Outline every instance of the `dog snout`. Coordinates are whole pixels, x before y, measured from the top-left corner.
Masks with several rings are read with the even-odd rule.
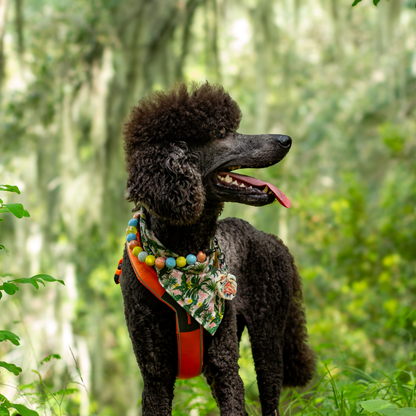
[[[285,149],[289,149],[291,147],[292,141],[291,137],[284,135],[273,135],[276,139],[281,147]]]

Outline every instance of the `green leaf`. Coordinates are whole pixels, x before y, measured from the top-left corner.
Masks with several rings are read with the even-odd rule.
[[[0,244],[0,250],[3,249],[5,249],[5,246]]]
[[[22,370],[21,368],[9,363],[2,361],[0,361],[0,367],[2,367],[17,376],[22,372]]]
[[[39,416],[39,415],[36,411],[29,409],[25,406],[20,404],[11,404],[10,407],[12,407],[18,411],[22,416]]]
[[[2,286],[3,289],[7,294],[12,295],[18,291],[19,289],[17,286],[12,283],[5,282]]]
[[[15,345],[17,346],[21,344],[19,342],[20,338],[17,335],[9,331],[4,330],[0,330],[0,342],[8,340],[9,341]]]
[[[6,405],[2,404],[0,406],[0,416],[8,416],[10,415],[9,410],[4,406]]]
[[[10,212],[18,218],[22,218],[24,214],[24,210],[25,212],[23,205],[19,203],[13,203],[11,204],[4,204],[4,208],[5,206],[9,211]]]
[[[9,402],[8,400],[4,395],[0,394],[0,402],[3,403],[3,402],[7,403]]]
[[[373,0],[373,3],[376,7],[380,1],[381,0]]]
[[[410,405],[410,403],[409,398],[405,389],[403,386],[403,384],[398,380],[396,380],[397,384],[397,386],[398,390],[404,401],[404,404],[409,405]]]
[[[31,284],[37,289],[39,288],[39,286],[36,280],[32,278],[18,278],[20,279],[16,279],[8,282],[19,283],[21,283],[26,284],[24,283]],[[43,282],[42,283],[43,285]]]
[[[27,384],[22,384],[18,385],[18,389],[20,390],[31,389],[35,389],[35,382]]]
[[[40,363],[42,365],[47,362],[48,362],[53,358],[57,359],[61,359],[61,357],[57,354],[52,354],[43,359]]]
[[[68,389],[60,390],[54,393],[56,395],[69,395],[75,393],[79,391],[77,388],[66,388]]]
[[[49,275],[43,274],[39,274],[29,278],[20,278],[8,281],[7,283],[10,284],[19,283],[28,284],[32,284],[37,290],[39,287],[38,283],[40,283],[44,286],[45,286],[45,282],[58,282],[62,284],[63,285],[65,285],[64,281],[56,279]]]
[[[366,410],[370,412],[378,412],[382,409],[388,408],[392,408],[396,409],[398,407],[397,406],[387,401],[378,399],[374,399],[376,400],[370,400],[362,402],[360,402],[360,405],[364,408],[362,409]]]
[[[39,274],[34,276],[31,278],[41,279],[47,282],[58,282],[62,284],[63,285],[65,285],[64,281],[56,279],[49,275],[43,274]]]
[[[350,416],[362,416],[362,414],[361,414],[356,410],[354,408],[350,414]]]
[[[416,409],[407,407],[405,408],[389,408],[381,409],[377,412],[385,416],[416,416]]]
[[[16,186],[6,185],[0,184],[0,191],[4,191],[13,192],[19,194],[20,194],[20,191],[18,187]]]
[[[26,210],[24,210],[23,213],[23,217],[30,217],[30,213]]]
[[[352,7],[356,6],[356,5],[362,1],[363,0],[354,0],[353,5],[352,3]]]

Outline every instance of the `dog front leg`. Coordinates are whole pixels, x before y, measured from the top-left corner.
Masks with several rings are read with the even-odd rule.
[[[174,380],[159,380],[152,378],[144,377],[144,387],[142,395],[142,416],[171,416],[172,412],[172,404],[174,388]]]
[[[171,313],[163,322],[163,316],[158,316],[161,310],[168,314],[171,311],[161,303],[159,311],[154,309],[151,316],[148,314],[146,309],[141,304],[141,308],[142,313],[140,317],[137,316],[135,321],[130,322],[129,330],[131,338],[133,342],[133,348],[142,374],[144,385],[142,396],[142,416],[170,416],[172,411],[172,402],[174,395],[174,386],[176,378],[177,368],[177,347],[175,330],[174,325],[174,317]],[[154,323],[154,316],[160,319]]]
[[[141,372],[144,384],[144,388],[142,394],[142,416],[170,416],[172,411],[172,403],[174,395],[174,386],[176,378],[177,366],[176,339],[172,339],[167,328],[165,328],[165,333],[157,331],[158,327],[151,332],[142,327],[140,332],[144,335],[140,340],[134,338],[135,331],[129,331],[132,337],[134,350]],[[166,338],[172,342],[167,342]],[[165,340],[162,336],[165,335]]]
[[[139,281],[130,265],[129,259],[125,253],[123,261],[123,270],[120,279],[121,288],[123,293],[126,322],[133,348],[144,382],[144,388],[142,396],[142,416],[167,416],[171,414],[174,386],[177,370],[177,343],[175,321],[175,316],[171,309],[152,294]]]
[[[221,416],[248,416],[245,410],[244,391],[244,386],[241,378],[238,373],[239,368],[238,363],[239,353],[238,348],[237,325],[235,306],[231,301],[226,301],[226,307],[223,319],[217,331],[213,337],[207,335],[207,342],[204,340],[206,347],[206,351],[204,355],[204,366],[203,371],[220,411]]]

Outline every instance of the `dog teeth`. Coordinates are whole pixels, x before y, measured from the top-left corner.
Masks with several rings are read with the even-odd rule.
[[[262,190],[263,193],[267,193],[269,191],[268,186],[264,186],[266,187]]]
[[[243,183],[241,183],[235,179],[233,182],[233,178],[228,175],[225,176],[225,177],[218,174],[217,173],[217,177],[220,181],[225,182],[228,184],[231,184],[241,188],[247,188],[247,186]],[[247,189],[252,189],[252,186],[251,186]]]

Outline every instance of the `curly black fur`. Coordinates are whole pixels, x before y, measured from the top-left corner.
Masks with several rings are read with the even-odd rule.
[[[291,255],[280,239],[272,235],[258,231],[245,221],[231,218],[217,222],[224,203],[230,200],[255,205],[265,205],[275,199],[259,192],[250,194],[222,188],[215,183],[216,173],[231,166],[261,167],[276,163],[288,152],[287,145],[284,149],[278,135],[246,136],[236,133],[241,117],[239,107],[221,87],[207,83],[188,87],[182,83],[169,91],[153,93],[133,108],[124,125],[125,149],[128,175],[127,188],[127,199],[146,208],[150,227],[167,248],[182,255],[208,249],[210,238],[216,235],[226,256],[229,269],[238,279],[238,292],[234,301],[226,301],[226,310],[222,323],[213,337],[204,331],[204,363],[203,370],[222,415],[247,415],[244,404],[244,386],[238,374],[238,346],[243,330],[247,327],[251,341],[263,415],[277,415],[281,386],[305,386],[311,378],[315,367],[315,355],[307,344],[306,321],[302,300],[301,280]],[[126,319],[135,354],[144,380],[143,403],[143,415],[170,415],[177,367],[176,337],[173,312],[153,296],[137,279],[125,251],[120,282],[123,294]]]
[[[127,183],[128,201],[141,202],[155,214],[181,226],[196,221],[200,216],[204,206],[205,196],[200,173],[187,151],[189,146],[195,145],[200,146],[217,137],[237,129],[241,118],[241,113],[237,104],[226,94],[221,86],[213,86],[207,83],[200,86],[193,84],[189,92],[185,84],[178,84],[176,88],[166,92],[156,92],[141,100],[138,106],[132,109],[124,125],[125,150],[127,169],[129,175]],[[163,190],[163,195],[157,195],[157,190]],[[154,175],[155,166],[158,170],[158,175]],[[158,169],[163,169],[163,173]]]

